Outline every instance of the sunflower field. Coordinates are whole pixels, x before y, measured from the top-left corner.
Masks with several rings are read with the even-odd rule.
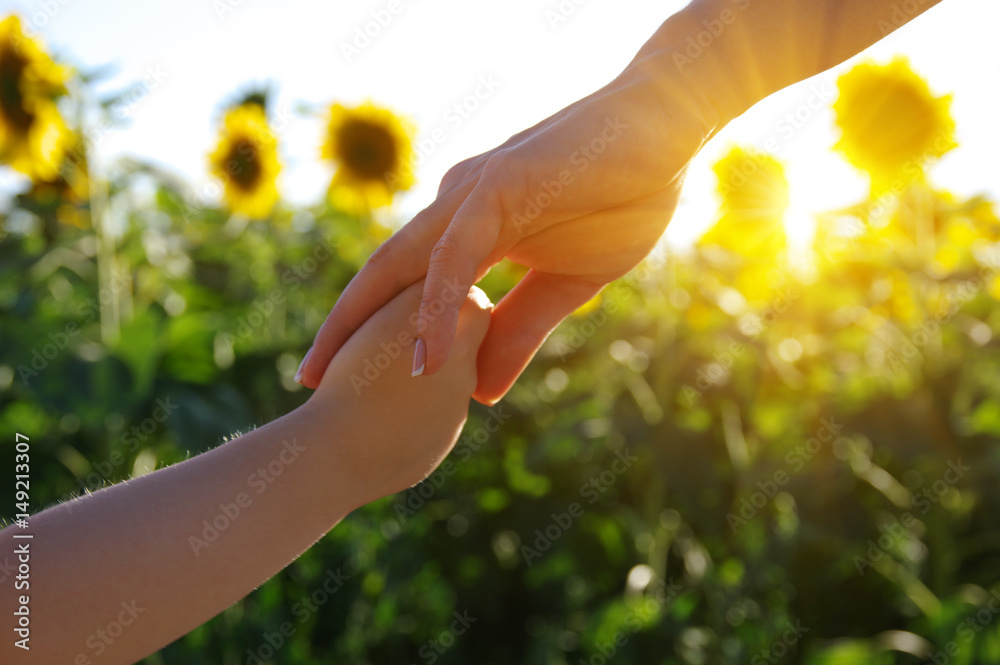
[[[279,663],[774,664],[1000,663],[1000,221],[995,200],[959,197],[934,185],[933,164],[957,145],[949,97],[937,97],[902,58],[858,65],[838,81],[836,151],[871,180],[869,196],[818,216],[811,248],[791,244],[782,225],[790,201],[784,164],[755,145],[734,146],[714,167],[720,201],[716,223],[687,251],[659,251],[561,324],[504,401],[490,409],[474,403],[450,466],[410,490],[359,509],[290,566],[222,614],[145,660],[146,665]],[[221,195],[216,205],[194,200],[188,184],[151,163],[132,160],[92,169],[85,126],[107,109],[88,106],[87,78],[57,62],[11,16],[0,21],[0,168],[21,173],[26,184],[0,210],[0,417],[3,431],[31,433],[34,510],[184,459],[300,405],[308,395],[292,377],[337,295],[391,231],[373,214],[414,184],[413,124],[387,108],[330,103],[321,155],[337,168],[326,197],[307,207],[284,203],[277,183],[282,164],[266,94],[250,94],[224,111],[216,145],[202,148]],[[519,266],[503,262],[482,283],[494,302],[524,274]],[[0,474],[13,476],[13,454],[4,454]]]

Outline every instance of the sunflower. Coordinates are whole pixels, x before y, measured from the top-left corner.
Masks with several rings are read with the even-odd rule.
[[[839,95],[833,107],[842,136],[835,146],[852,165],[870,174],[874,191],[885,191],[894,182],[903,183],[921,178],[927,165],[957,145],[954,138],[955,123],[950,114],[951,96],[934,97],[927,83],[912,70],[906,58],[897,57],[885,65],[863,62],[838,79]]]
[[[223,182],[225,201],[230,210],[254,218],[268,217],[279,197],[276,179],[281,168],[277,153],[277,139],[269,128],[264,108],[258,104],[246,103],[231,109],[226,113],[218,145],[213,153],[209,155],[210,171]]]
[[[68,75],[65,69],[55,64],[36,42],[23,34],[20,21],[17,16],[9,16],[0,23],[0,162],[6,163],[37,181],[56,179],[65,151],[65,145],[70,136],[56,105],[56,98],[66,92],[64,85]]]
[[[767,153],[748,150],[735,146],[712,167],[719,181],[717,190],[721,197],[721,218],[702,237],[698,244],[715,244],[747,257],[760,256],[771,256],[785,247],[783,216],[789,204],[788,183],[781,163]]]
[[[59,168],[57,176],[51,180],[34,179],[30,192],[31,199],[44,205],[56,204],[55,216],[61,223],[84,228],[90,224],[89,206],[90,192],[90,182],[86,149],[83,137],[71,133],[67,139],[65,155]]]
[[[321,151],[321,156],[334,162],[337,168],[329,188],[329,196],[332,205],[348,212],[363,214],[374,208],[390,204],[395,192],[408,190],[415,182],[412,166],[414,129],[409,122],[389,111],[368,102],[351,110],[337,103],[331,106],[326,138]]]

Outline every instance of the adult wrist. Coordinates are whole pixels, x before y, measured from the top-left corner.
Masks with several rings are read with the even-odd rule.
[[[744,13],[750,6],[751,0],[693,0],[690,4],[667,19],[640,50],[629,67],[648,71],[660,94],[675,101],[682,88],[700,104],[706,117],[714,121],[716,132],[768,94],[761,76],[757,73]]]

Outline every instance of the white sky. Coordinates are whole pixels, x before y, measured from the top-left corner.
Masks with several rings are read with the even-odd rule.
[[[213,147],[220,108],[253,84],[271,83],[276,94],[273,109],[291,111],[304,105],[321,112],[313,117],[296,110],[281,137],[285,166],[280,186],[286,199],[310,203],[323,195],[332,170],[318,160],[323,110],[332,101],[354,104],[368,98],[414,118],[426,140],[434,129],[443,128],[446,137],[420,165],[418,187],[398,200],[396,214],[402,222],[431,201],[440,177],[454,162],[487,149],[609,81],[662,21],[685,3],[681,0],[562,0],[562,4],[579,3],[571,17],[553,28],[545,17],[561,0],[511,0],[491,4],[461,0],[283,0],[179,0],[157,3],[128,0],[0,0],[0,15],[15,10],[57,56],[88,70],[111,65],[115,74],[101,84],[101,91],[119,90],[147,78],[147,67],[162,73],[163,80],[129,108],[127,124],[108,133],[99,145],[101,162],[126,153],[160,163],[194,183],[197,191],[209,191],[205,155]],[[996,26],[1000,24],[1000,4],[994,0],[947,0],[862,54],[883,63],[897,53],[906,54],[938,95],[952,91],[960,146],[933,169],[934,182],[965,194],[987,192],[1000,199],[995,157],[1000,144],[999,106],[1000,54]],[[780,142],[779,157],[786,163],[794,202],[803,211],[829,209],[857,200],[866,192],[863,179],[828,150],[837,139],[828,105],[786,140],[776,126],[782,116],[802,105],[815,90],[833,90],[835,79],[856,60],[774,95],[731,123],[699,156],[690,170],[684,196],[667,234],[672,243],[685,244],[713,221],[716,203],[711,165],[732,142],[760,146],[770,137]],[[393,5],[399,11],[362,52],[348,62],[340,46],[353,40],[355,28]],[[500,85],[458,128],[444,117],[450,107],[474,92],[481,77],[492,77]],[[12,184],[10,174],[0,177],[0,187]]]

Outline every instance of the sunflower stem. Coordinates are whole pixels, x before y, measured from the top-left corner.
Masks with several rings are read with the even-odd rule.
[[[113,344],[120,338],[120,299],[125,292],[129,298],[132,292],[116,282],[117,264],[115,240],[110,231],[108,222],[109,200],[107,182],[102,178],[96,165],[96,155],[82,143],[81,145],[87,154],[81,164],[86,164],[87,171],[91,222],[94,230],[96,242],[96,260],[98,272],[98,309],[100,318],[101,340],[105,346]],[[76,104],[77,125],[82,136],[92,136],[87,131],[86,112],[88,108],[99,108],[95,101],[83,90],[78,90],[80,103]]]

